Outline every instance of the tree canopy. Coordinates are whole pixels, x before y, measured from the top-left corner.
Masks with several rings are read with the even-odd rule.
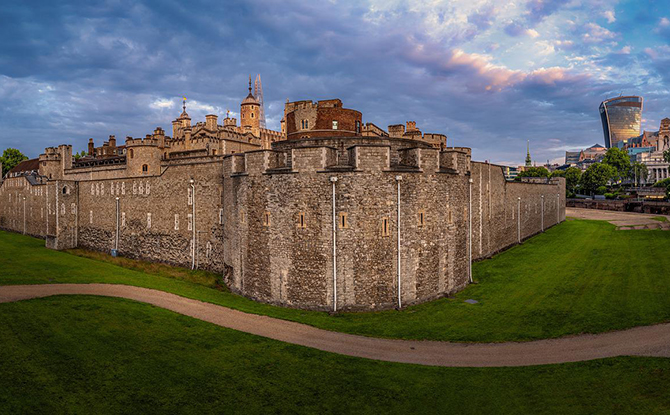
[[[550,172],[544,167],[529,167],[525,169],[525,170],[518,173],[517,178],[526,177],[548,177],[550,176]]]
[[[0,158],[0,162],[2,162],[2,176],[4,177],[5,174],[20,163],[28,158],[18,150],[13,148],[8,148],[3,151],[3,153]]]
[[[616,169],[610,165],[605,163],[593,163],[581,176],[580,183],[583,189],[588,192],[595,192],[600,187],[604,186],[612,179],[618,177],[618,173]]]
[[[616,174],[611,178],[621,180],[630,176],[631,170],[631,165],[630,158],[627,152],[618,148],[611,148],[607,150],[602,163],[610,166],[616,170]]]

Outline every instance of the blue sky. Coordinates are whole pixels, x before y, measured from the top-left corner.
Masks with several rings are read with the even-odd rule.
[[[76,151],[85,149],[89,136],[100,143],[109,135],[142,137],[159,125],[170,131],[170,121],[179,115],[182,95],[189,99],[189,113],[194,121],[204,121],[205,113],[237,112],[246,93],[248,75],[262,74],[268,127],[278,129],[285,100],[341,98],[346,107],[361,110],[364,120],[383,127],[413,119],[424,132],[447,133],[450,145],[473,147],[474,159],[514,165],[523,163],[527,139],[537,163],[562,159],[565,150],[603,143],[598,106],[603,99],[624,93],[645,96],[644,129],[656,131],[661,119],[670,115],[670,7],[667,0],[630,1],[598,0],[503,0],[411,1],[390,0],[350,1],[267,1],[253,0],[220,2],[115,0],[102,2],[21,1],[5,3],[0,11],[0,86],[0,148],[15,147],[34,158],[46,147],[70,142]]]

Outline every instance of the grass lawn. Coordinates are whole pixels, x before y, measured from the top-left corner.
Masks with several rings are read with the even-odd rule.
[[[144,304],[121,299],[85,296],[60,296],[0,305],[0,413],[142,413],[357,413],[473,413],[565,414],[660,413],[670,412],[670,359],[637,357],[608,359],[582,363],[516,368],[442,368],[390,363],[341,356],[270,340],[222,328]]]
[[[103,261],[45,249],[43,240],[0,231],[0,284],[77,283],[94,282],[127,284],[154,288],[249,312],[296,321],[331,330],[380,337],[486,342],[495,341],[520,341],[555,337],[586,332],[594,333],[670,321],[670,232],[644,230],[618,231],[608,222],[572,220],[555,227],[493,258],[474,264],[473,274],[478,283],[451,297],[397,311],[369,313],[345,313],[332,316],[326,313],[302,311],[264,305],[216,288],[216,277],[212,274],[178,270],[179,276],[171,275],[168,267],[152,271],[153,265],[124,264],[144,271],[129,269]],[[471,305],[463,301],[470,298],[478,300],[478,304]],[[100,259],[108,256],[96,254]]]

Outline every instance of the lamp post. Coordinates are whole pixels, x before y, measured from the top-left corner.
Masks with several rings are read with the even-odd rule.
[[[195,263],[196,241],[196,231],[195,208],[195,182],[192,177],[189,181],[191,189],[191,193],[192,199],[191,197],[192,207],[192,220],[191,218],[192,226],[192,262],[191,269],[195,269]]]
[[[544,232],[544,195],[541,195],[541,231]]]
[[[112,256],[116,257],[118,254],[119,236],[120,228],[119,224],[120,208],[120,199],[121,198],[117,197],[115,198],[116,202],[116,224],[115,241],[115,245],[113,250],[112,251]]]
[[[521,241],[521,237],[520,218],[520,209],[521,197],[518,197],[518,210],[517,214],[518,224],[518,242],[520,245]]]
[[[338,179],[334,176],[330,177],[330,181],[332,185],[332,230],[333,250],[332,254],[333,266],[333,312],[337,312],[337,244],[336,231],[337,227],[336,222],[336,191],[335,187]]]
[[[398,308],[402,308],[401,293],[401,238],[400,225],[401,221],[400,206],[400,184],[402,180],[402,176],[398,175],[395,178],[397,185],[397,280]]]

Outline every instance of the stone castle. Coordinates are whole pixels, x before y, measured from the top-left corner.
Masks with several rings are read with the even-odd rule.
[[[506,182],[501,166],[472,161],[470,148],[448,147],[446,135],[422,133],[413,122],[388,126],[386,131],[371,123],[363,123],[361,112],[344,108],[340,100],[286,102],[280,132],[261,127],[261,106],[249,87],[249,95],[241,102],[240,123],[228,116],[219,124],[217,115],[207,115],[205,121],[192,125],[185,104],[181,115],[172,122],[172,137],[159,127],[142,139],[129,137],[118,147],[114,136],[97,148],[91,139],[87,156],[74,160],[70,144],[46,149],[39,159],[27,160],[9,172],[0,185],[0,228],[46,239],[47,248],[60,249],[80,247],[141,259],[219,272],[231,290],[258,301],[291,307],[322,310],[362,310],[400,307],[448,295],[464,288],[471,280],[471,262],[490,256],[564,220],[565,210],[565,181],[561,178],[540,182]]]

